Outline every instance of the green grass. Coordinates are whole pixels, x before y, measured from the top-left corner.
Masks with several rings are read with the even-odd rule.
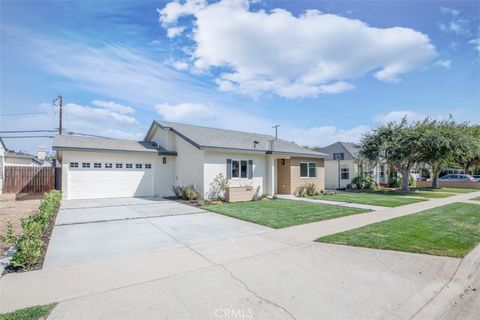
[[[393,250],[453,257],[463,257],[480,242],[480,205],[467,203],[455,203],[427,210],[422,212],[377,223],[340,233],[323,237],[315,240],[319,242]]]
[[[432,192],[443,193],[449,193],[447,192],[454,193],[469,193],[473,192],[480,191],[480,190],[474,189],[453,188],[442,188],[438,189],[426,188],[418,188],[415,190]]]
[[[395,196],[391,193],[387,194],[368,193],[360,192],[356,192],[354,193],[342,193],[330,195],[321,195],[310,197],[314,199],[334,201],[343,202],[363,204],[390,207],[395,207],[423,201],[427,201],[422,199],[409,198],[400,196]]]
[[[3,314],[0,314],[0,320],[34,320],[43,319],[47,317],[56,305],[56,303],[51,303],[53,304],[38,306],[30,307]]]
[[[478,197],[476,197],[469,200],[479,200],[480,202],[480,196]]]
[[[402,192],[400,191],[390,190],[380,190],[376,191],[373,191],[368,193],[385,195],[398,196],[403,196],[407,197],[410,196],[426,198],[444,198],[456,195],[452,193],[437,192],[423,191]]]
[[[207,205],[200,207],[206,210],[262,225],[274,228],[281,228],[318,221],[367,212],[366,210],[329,205],[319,204],[301,201],[279,199],[275,200],[267,200]]]

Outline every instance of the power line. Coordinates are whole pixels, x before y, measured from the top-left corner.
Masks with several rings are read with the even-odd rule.
[[[4,114],[0,114],[1,117],[14,116],[18,116],[31,115],[48,114],[51,112],[37,112],[35,113],[18,113]]]
[[[21,131],[16,130],[18,131],[0,131],[0,133],[32,133],[49,132],[56,132],[56,130],[22,130],[24,131],[20,130]]]
[[[41,136],[1,136],[2,139],[7,139],[7,138],[11,139],[20,138],[54,138],[54,136],[43,136],[39,135]]]

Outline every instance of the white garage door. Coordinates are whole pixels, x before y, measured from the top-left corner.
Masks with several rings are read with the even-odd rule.
[[[88,168],[84,167],[83,163],[73,163],[69,169],[68,178],[68,199],[75,199],[101,198],[118,197],[149,196],[154,196],[154,187],[153,168],[151,164],[147,165],[143,164],[133,164],[126,168],[126,163],[117,168],[115,164],[111,164],[111,168],[105,163],[98,164],[90,163]],[[95,165],[100,166],[95,169]],[[79,167],[71,167],[76,165]]]

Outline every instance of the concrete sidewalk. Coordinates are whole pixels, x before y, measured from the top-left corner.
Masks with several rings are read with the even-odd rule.
[[[461,259],[316,243],[310,242],[318,237],[413,213],[480,195],[478,192],[439,199],[277,230],[270,230],[260,233],[197,243],[172,235],[183,247],[153,251],[84,264],[16,274],[8,274],[0,279],[0,313],[32,305],[60,302],[48,319],[83,319],[88,318],[111,319],[190,318],[215,319],[237,311],[254,319],[330,319],[334,318],[403,319],[410,318],[426,305],[450,282],[460,264]]]
[[[286,199],[291,200],[308,202],[324,204],[339,206],[344,207],[348,207],[368,210],[375,211],[381,210],[386,208],[388,207],[371,205],[344,202],[332,201],[316,199],[300,197],[298,197],[294,195],[276,195],[281,199]]]

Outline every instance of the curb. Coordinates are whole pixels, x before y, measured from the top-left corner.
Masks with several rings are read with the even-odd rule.
[[[431,300],[414,315],[411,319],[441,319],[445,317],[461,296],[473,283],[480,272],[480,245],[477,245],[468,255],[463,258],[457,270],[448,283]]]

